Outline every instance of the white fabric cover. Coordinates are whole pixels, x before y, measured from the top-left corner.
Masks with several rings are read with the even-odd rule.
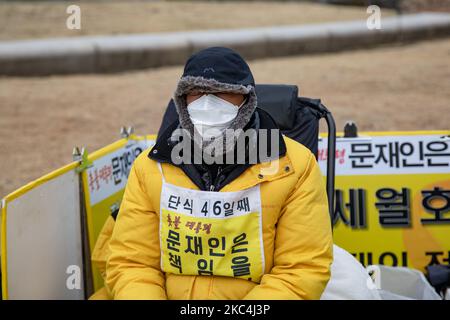
[[[331,266],[331,277],[322,295],[321,300],[382,300],[376,289],[376,287],[363,265],[358,261],[349,253],[336,245],[334,245],[333,250],[334,260]]]

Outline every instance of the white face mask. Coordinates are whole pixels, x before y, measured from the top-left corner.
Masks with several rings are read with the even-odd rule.
[[[194,126],[203,139],[209,140],[216,137],[220,136],[224,130],[228,128],[237,115],[240,106],[241,106],[245,103],[245,99],[239,107],[225,100],[220,98],[213,94],[204,94],[203,96],[190,103],[187,107],[188,112]]]

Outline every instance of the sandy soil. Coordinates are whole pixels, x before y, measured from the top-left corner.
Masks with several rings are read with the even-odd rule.
[[[409,12],[425,11],[450,12],[450,0],[401,0],[401,7],[404,11]]]
[[[139,1],[135,0],[99,1],[77,1],[81,9],[81,30],[67,30],[66,25],[67,16],[66,9],[70,2],[0,2],[0,40],[103,34],[139,33],[190,30],[255,27],[264,26],[317,23],[331,21],[364,19],[368,16],[364,7],[335,6],[315,4],[290,2],[262,2],[254,1],[250,2],[242,1],[223,2],[181,1]],[[383,9],[383,16],[393,15],[393,10]]]
[[[181,66],[111,75],[93,75],[55,76],[43,78],[0,78],[0,150],[2,150],[0,184],[0,197],[20,186],[71,161],[72,146],[86,146],[90,152],[118,139],[120,126],[134,126],[138,134],[156,133],[166,104],[182,71]],[[450,99],[450,39],[420,43],[403,47],[393,47],[334,54],[261,60],[249,62],[258,83],[288,83],[300,85],[302,95],[322,98],[336,118],[338,129],[342,130],[345,120],[355,120],[361,130],[407,130],[450,129],[449,103]]]

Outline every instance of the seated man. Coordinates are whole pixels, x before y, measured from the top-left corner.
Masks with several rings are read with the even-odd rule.
[[[142,153],[133,164],[109,245],[105,274],[105,282],[109,293],[116,299],[319,299],[329,279],[332,259],[332,238],[326,193],[322,176],[314,155],[304,146],[282,135],[271,117],[257,106],[254,79],[249,67],[239,54],[228,48],[214,47],[200,51],[189,58],[175,92],[174,99],[179,118],[159,135],[154,147]]]

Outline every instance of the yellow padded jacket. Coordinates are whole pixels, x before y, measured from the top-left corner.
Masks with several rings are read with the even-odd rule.
[[[140,154],[132,166],[118,216],[107,249],[105,280],[108,292],[116,299],[319,299],[330,277],[330,267],[332,260],[332,234],[327,202],[327,197],[323,178],[314,155],[304,146],[284,136],[287,150],[286,155],[269,163],[255,164],[220,191],[238,191],[260,184],[262,207],[262,228],[265,265],[265,273],[258,283],[238,278],[209,275],[181,275],[162,272],[160,261],[159,218],[162,177],[155,161],[147,156],[149,149]],[[161,164],[167,182],[182,187],[198,190],[197,186],[178,167],[168,164]],[[261,169],[269,167],[278,168],[274,174],[261,175]]]

